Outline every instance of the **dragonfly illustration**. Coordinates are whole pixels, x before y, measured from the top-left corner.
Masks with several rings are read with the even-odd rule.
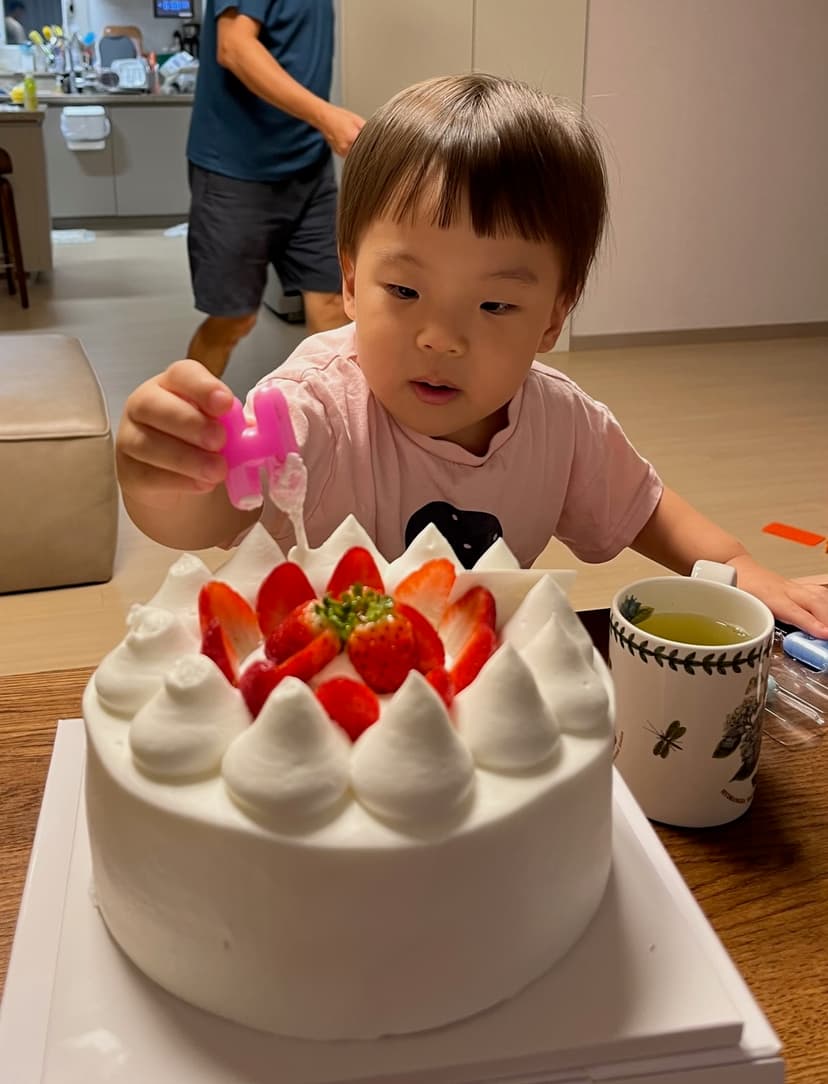
[[[653,747],[653,755],[666,759],[672,749],[682,751],[683,747],[679,742],[686,732],[687,728],[681,725],[677,719],[670,723],[665,731],[658,730],[648,724],[646,728],[659,739]]]

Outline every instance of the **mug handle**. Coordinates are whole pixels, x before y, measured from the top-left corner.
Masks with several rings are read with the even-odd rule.
[[[694,565],[691,572],[691,578],[700,578],[736,587],[737,575],[736,569],[729,565],[707,560],[697,560]]]

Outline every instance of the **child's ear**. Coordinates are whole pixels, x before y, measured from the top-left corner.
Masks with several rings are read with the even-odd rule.
[[[341,250],[339,255],[342,274],[342,287],[343,307],[348,318],[353,321],[355,317],[355,264],[350,256]]]
[[[543,333],[537,351],[539,353],[547,352],[553,349],[561,332],[563,325],[573,306],[572,302],[568,295],[558,295],[549,317],[549,325]]]

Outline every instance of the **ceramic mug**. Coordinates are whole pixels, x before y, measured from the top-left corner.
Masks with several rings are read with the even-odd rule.
[[[764,603],[735,586],[735,571],[726,565],[698,561],[691,577],[667,576],[640,580],[620,590],[613,599],[610,615],[610,659],[616,699],[615,764],[648,818],[675,826],[698,827],[726,824],[742,815],[752,803],[761,741],[761,725],[774,632],[774,617]],[[652,614],[697,614],[739,627],[748,638],[718,646],[682,642],[646,631],[639,624]]]

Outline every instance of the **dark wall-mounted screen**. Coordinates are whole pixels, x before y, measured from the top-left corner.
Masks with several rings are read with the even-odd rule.
[[[194,13],[193,0],[154,0],[154,13],[155,17],[163,17],[187,19],[194,19]]]

